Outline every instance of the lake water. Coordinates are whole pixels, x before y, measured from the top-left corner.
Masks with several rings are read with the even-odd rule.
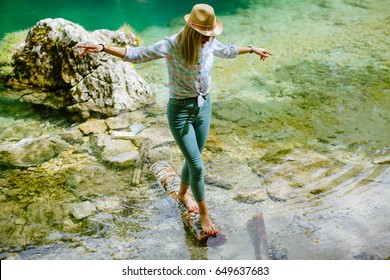
[[[2,203],[0,258],[53,259],[256,259],[256,254],[249,222],[256,213],[263,212],[272,259],[387,259],[390,255],[390,208],[388,201],[390,194],[390,133],[389,16],[390,8],[387,1],[342,0],[280,1],[255,0],[251,1],[210,1],[225,26],[219,40],[245,46],[250,44],[265,47],[274,55],[263,63],[251,54],[231,60],[216,59],[213,74],[213,118],[210,139],[213,148],[205,149],[204,158],[207,175],[229,186],[223,189],[208,182],[207,196],[213,218],[229,238],[224,246],[211,248],[199,247],[184,229],[177,211],[168,201],[164,192],[152,179],[135,188],[128,185],[129,176],[126,171],[109,169],[100,163],[83,159],[82,169],[67,175],[67,183],[53,182],[43,169],[36,169],[33,178],[37,184],[48,184],[50,188],[32,190],[30,196],[37,196],[27,203],[4,197]],[[40,4],[46,8],[35,9],[40,1],[10,1],[1,6],[1,34],[30,27],[38,20],[47,17],[61,17],[79,23],[89,30],[101,28],[116,29],[125,22],[133,26],[146,45],[176,32],[183,26],[182,15],[190,11],[194,1],[118,1],[59,1]],[[66,231],[44,218],[47,208],[39,204],[40,200],[53,204],[69,199],[69,181],[81,183],[81,194],[91,197],[104,210],[73,232]],[[41,127],[54,132],[73,125],[55,113],[3,98],[0,102],[0,116],[5,120],[19,121],[27,127]],[[135,66],[137,70],[156,90],[157,105],[148,112],[153,121],[166,126],[165,106],[168,97],[166,68],[164,60]],[[29,189],[32,179],[27,171],[1,170],[1,190],[16,182]],[[179,155],[173,154],[168,160],[178,171],[183,161]],[[255,200],[260,190],[267,190],[267,198],[264,202]],[[83,174],[105,174],[101,176],[83,178]],[[31,226],[41,224],[39,232]],[[20,203],[20,209],[15,211],[15,204]]]
[[[59,0],[53,1],[39,0],[35,1],[29,0],[23,0],[19,1],[3,1],[0,10],[0,36],[2,38],[7,33],[30,28],[37,22],[44,18],[55,18],[60,17],[82,25],[86,30],[105,29],[117,30],[123,23],[129,23],[137,31],[141,31],[150,26],[168,26],[172,20],[190,12],[193,5],[199,2],[192,0],[169,0],[165,1],[143,0],[94,0],[72,1]],[[247,7],[251,1],[232,1],[234,0],[220,1],[215,0],[204,2],[213,6],[219,14],[229,14],[233,13],[238,9]]]

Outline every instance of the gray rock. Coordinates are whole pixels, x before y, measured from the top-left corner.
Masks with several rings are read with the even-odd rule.
[[[85,122],[79,125],[79,128],[81,132],[85,135],[94,134],[99,134],[103,133],[107,130],[107,126],[105,120],[94,119],[90,119]]]
[[[147,153],[147,157],[150,162],[154,163],[159,161],[163,161],[174,162],[181,158],[182,154],[177,146],[172,147],[170,146],[163,146],[161,147],[157,147],[152,149]]]
[[[40,21],[33,27],[29,31],[24,44],[17,49],[13,58],[14,62],[14,72],[20,74],[11,79],[11,83],[32,86],[31,90],[25,91],[21,95],[24,101],[45,105],[56,109],[65,108],[72,112],[76,112],[86,119],[92,116],[114,116],[122,112],[133,111],[156,102],[151,88],[136,72],[128,63],[106,54],[86,54],[82,58],[78,57],[79,49],[74,46],[78,44],[95,44],[102,43],[122,46],[126,45],[138,46],[134,34],[126,34],[120,31],[99,30],[92,32],[87,32],[82,26],[60,18],[54,19],[49,18]]]
[[[75,128],[68,129],[62,130],[64,131],[59,132],[59,136],[65,141],[72,144],[78,143],[82,143],[83,141],[83,135],[79,128],[75,127]]]
[[[118,131],[114,131],[113,133],[112,131],[111,137],[112,139],[116,139],[129,140],[134,139],[134,138],[136,134],[134,132]]]
[[[266,185],[266,188],[269,198],[274,201],[286,201],[291,198],[294,193],[294,189],[292,188],[291,187],[289,182],[282,178],[275,178],[274,180]]]
[[[143,124],[137,123],[133,123],[130,127],[131,132],[132,132],[136,134],[137,134],[146,128]]]
[[[56,136],[52,136],[48,134],[35,138],[26,138],[21,140],[17,142],[2,142],[0,145],[0,165],[6,166],[23,167],[29,167],[36,166],[58,155],[67,145],[67,143]]]
[[[131,140],[122,139],[122,138],[119,139],[106,134],[98,134],[93,137],[92,145],[94,146],[96,151],[103,161],[119,166],[124,167],[128,167],[133,165],[138,159],[140,155],[136,148],[133,144]]]
[[[214,175],[214,176],[207,175],[206,174],[204,179],[207,184],[211,186],[229,190],[233,188],[233,187],[232,183],[227,180],[224,179]]]
[[[137,161],[139,157],[139,152],[135,151],[129,151],[131,152],[126,152],[114,155],[115,156],[105,156],[104,159],[109,162],[115,165],[123,167],[129,167],[134,165]]]
[[[110,130],[116,130],[127,129],[130,127],[131,131],[132,131],[137,133],[146,127],[141,124],[137,122],[144,120],[143,113],[144,112],[137,111],[133,111],[135,112],[124,113],[119,115],[115,117],[111,117],[106,119],[106,123]]]
[[[40,125],[39,121],[31,121],[19,120],[15,121],[8,119],[0,118],[0,140],[11,141],[9,142],[15,141],[19,141],[25,138],[32,137],[38,137],[43,134],[44,130]]]
[[[110,144],[107,142],[111,141],[111,136],[107,134],[94,134],[91,138],[91,143],[94,148],[95,149],[101,152],[102,151],[103,151],[105,146]]]
[[[95,205],[99,211],[110,212],[120,212],[122,209],[121,204],[123,203],[121,199],[117,197],[110,197],[112,196],[108,197],[102,198],[101,199],[94,202]]]
[[[129,121],[131,121],[128,118],[122,115],[121,116],[115,117],[111,117],[106,119],[106,124],[109,128],[110,130],[125,129],[129,127],[130,125]]]
[[[4,139],[8,138],[3,136],[4,132],[5,131],[14,125],[15,121],[15,120],[8,118],[0,117],[0,139]]]
[[[96,208],[95,205],[88,201],[86,201],[72,205],[71,213],[74,218],[78,220],[80,220],[92,215],[93,214],[96,212]]]
[[[131,140],[116,139],[112,139],[111,137],[105,140],[103,144],[102,157],[107,158],[126,152],[130,152],[136,150]]]
[[[153,148],[161,146],[170,145],[175,143],[174,139],[171,133],[168,128],[152,127],[148,128],[146,128],[136,135],[135,140],[135,144],[139,147],[148,147]]]

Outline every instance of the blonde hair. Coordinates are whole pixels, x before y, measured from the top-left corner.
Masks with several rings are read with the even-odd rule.
[[[182,55],[184,59],[189,65],[193,65],[198,62],[201,43],[200,43],[202,39],[203,35],[192,28],[187,24],[186,24],[183,30],[178,34],[177,39],[179,43],[179,51],[181,55]]]

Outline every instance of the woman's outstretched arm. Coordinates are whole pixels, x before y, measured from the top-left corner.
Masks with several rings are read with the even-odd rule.
[[[155,43],[149,46],[143,47],[128,47],[130,46],[122,47],[117,47],[106,45],[101,44],[95,45],[76,45],[76,47],[83,49],[79,56],[81,57],[88,52],[93,53],[104,52],[111,55],[118,57],[126,61],[133,63],[141,63],[165,57],[171,52],[172,46],[171,40],[166,38]]]
[[[83,49],[81,53],[80,52],[79,57],[82,57],[86,52],[93,53],[104,52],[108,54],[113,55],[117,57],[122,58],[125,56],[125,51],[126,51],[125,47],[116,47],[100,44],[98,45],[77,45],[76,47]]]
[[[238,47],[238,55],[250,53],[252,53],[256,54],[260,56],[260,60],[264,61],[267,58],[271,55],[272,55],[270,52],[263,48],[257,48],[250,46],[246,47]]]

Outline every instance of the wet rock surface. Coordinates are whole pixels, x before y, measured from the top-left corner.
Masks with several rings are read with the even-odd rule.
[[[58,155],[67,145],[65,141],[61,140],[58,136],[54,137],[50,135],[43,135],[37,138],[25,138],[17,142],[5,142],[1,143],[0,148],[0,166],[23,167],[37,166]]]
[[[88,201],[83,201],[85,202],[77,203],[71,206],[71,213],[73,217],[77,220],[80,220],[92,215],[95,211],[96,213],[96,206],[90,202]]]

